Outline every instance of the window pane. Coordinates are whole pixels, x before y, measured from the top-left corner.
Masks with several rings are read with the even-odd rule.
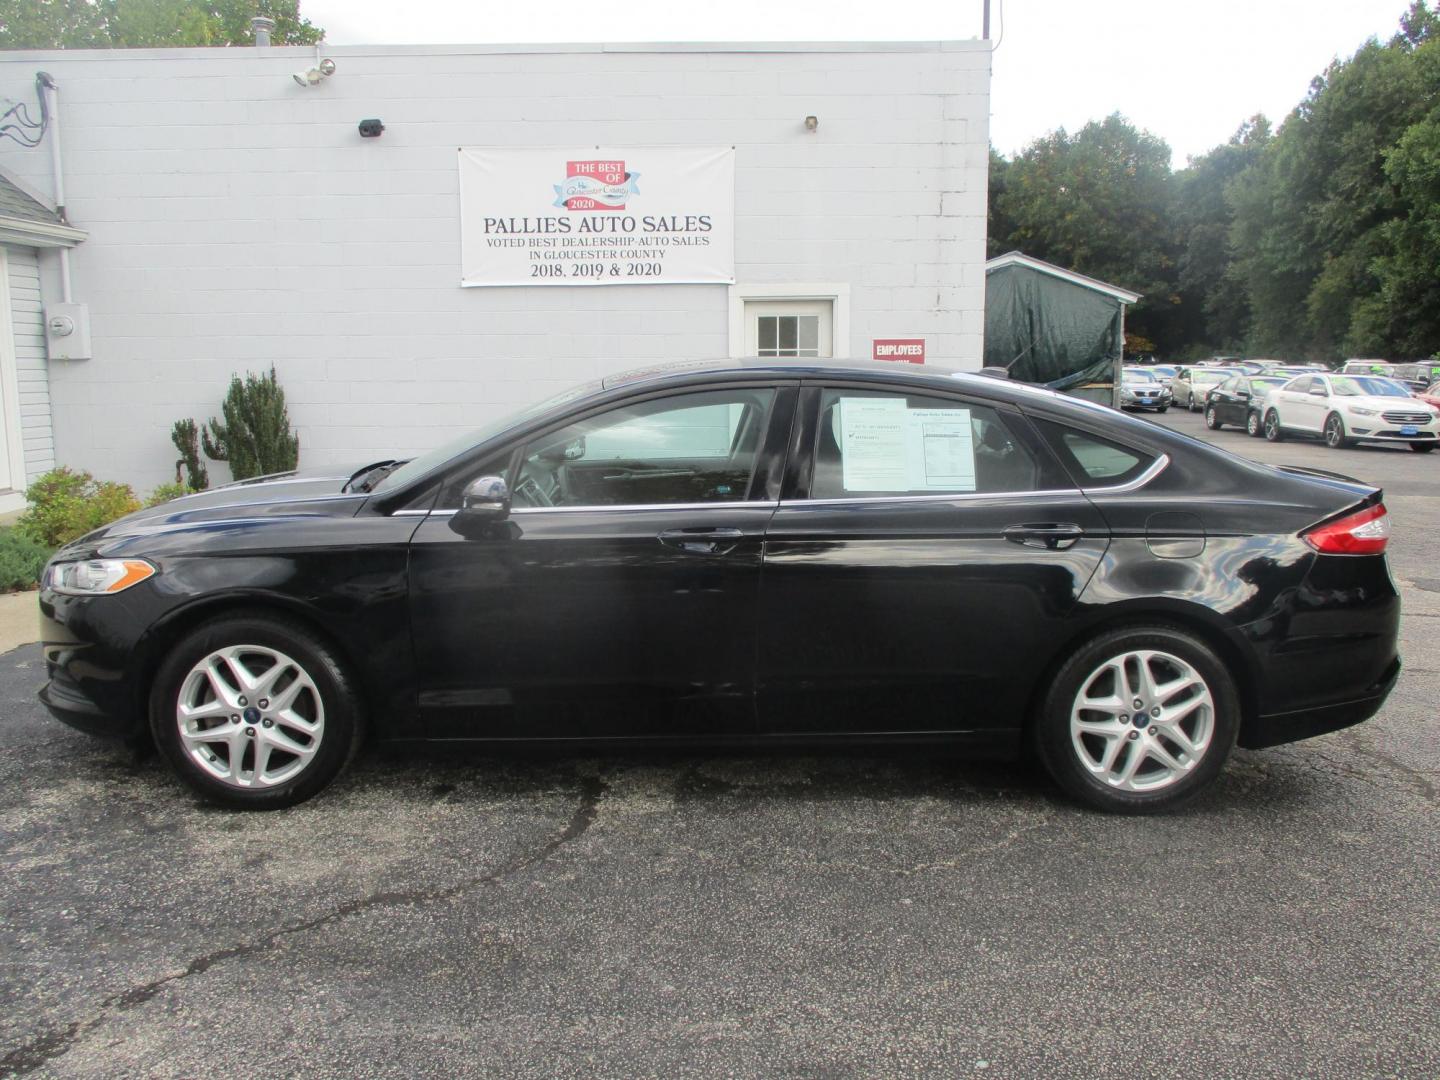
[[[778,318],[773,316],[763,316],[758,318],[758,347],[762,354],[773,351],[777,346],[778,327],[777,329]]]
[[[811,490],[812,498],[862,497],[866,495],[905,495],[1038,490],[1040,470],[1031,451],[1014,435],[996,409],[940,398],[861,391],[825,390],[822,400]]]
[[[797,347],[803,355],[818,355],[819,316],[811,316],[801,316],[797,318],[798,340]]]
[[[1097,436],[1045,420],[1036,420],[1037,424],[1050,441],[1065,465],[1078,482],[1087,486],[1114,486],[1128,482],[1142,474],[1155,459],[1151,455]]]
[[[797,347],[797,316],[782,316],[778,318],[779,324],[779,347],[783,354],[794,355],[794,351]]]
[[[775,393],[773,389],[715,391],[681,395],[614,409],[543,436],[525,448],[513,495],[517,507],[600,506],[743,500],[747,496],[756,454]]]

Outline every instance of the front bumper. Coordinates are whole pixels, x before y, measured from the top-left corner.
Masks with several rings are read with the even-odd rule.
[[[58,720],[87,733],[125,738],[140,736],[144,726],[144,712],[138,696],[140,658],[138,627],[144,624],[135,618],[125,597],[72,597],[42,589],[39,596],[42,643],[49,681],[38,694],[41,701]]]

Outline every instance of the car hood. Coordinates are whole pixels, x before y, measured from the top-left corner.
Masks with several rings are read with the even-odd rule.
[[[1426,404],[1412,397],[1379,396],[1359,395],[1355,396],[1336,397],[1337,402],[1343,407],[1353,407],[1357,406],[1378,411],[1396,411],[1429,412],[1430,410]]]
[[[366,465],[328,466],[254,478],[179,497],[121,518],[81,538],[62,550],[67,554],[89,554],[100,550],[113,541],[149,534],[281,517],[316,516],[353,516],[368,497],[365,493],[341,491],[353,475]]]

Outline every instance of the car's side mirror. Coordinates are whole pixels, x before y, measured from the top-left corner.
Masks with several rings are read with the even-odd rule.
[[[509,514],[511,507],[511,495],[505,480],[496,476],[485,476],[470,482],[463,490],[459,515],[471,521],[495,522],[505,519]]]

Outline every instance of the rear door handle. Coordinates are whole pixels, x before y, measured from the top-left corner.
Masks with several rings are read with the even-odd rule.
[[[725,554],[732,550],[745,535],[742,530],[734,528],[700,528],[668,530],[659,534],[658,538],[662,544],[690,554],[707,555],[718,555]]]
[[[1084,530],[1078,525],[1071,523],[1024,523],[1010,526],[1002,530],[1002,536],[1009,541],[1023,546],[1056,550],[1068,549],[1084,536]]]

